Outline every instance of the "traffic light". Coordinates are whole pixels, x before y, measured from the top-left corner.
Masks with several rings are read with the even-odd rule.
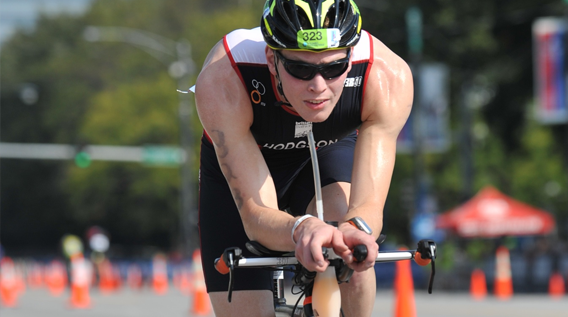
[[[85,152],[84,147],[80,147],[76,152],[74,160],[76,165],[81,168],[86,168],[90,166],[92,161],[90,154],[86,151]]]

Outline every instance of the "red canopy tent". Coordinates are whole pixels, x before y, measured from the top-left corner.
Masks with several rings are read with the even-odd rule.
[[[470,200],[464,204],[439,216],[437,220],[437,227],[454,231],[460,236],[465,237],[495,237],[511,235],[513,236],[526,235],[543,235],[552,232],[555,226],[555,220],[549,213],[515,200],[505,195],[493,187],[486,187]]]

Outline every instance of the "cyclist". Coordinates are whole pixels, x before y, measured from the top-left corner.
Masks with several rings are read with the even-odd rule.
[[[227,302],[228,277],[215,272],[212,264],[225,248],[236,246],[243,248],[246,241],[255,240],[271,250],[294,251],[307,270],[323,272],[328,264],[321,253],[322,247],[330,247],[356,271],[349,283],[341,284],[342,306],[346,316],[371,316],[375,296],[374,260],[379,250],[375,241],[382,229],[382,214],[394,166],[396,139],[410,112],[413,95],[412,75],[406,63],[377,39],[362,29],[360,13],[353,0],[267,0],[259,28],[231,32],[211,50],[196,83],[196,105],[204,130],[201,147],[199,219],[202,257],[207,286],[216,316],[274,316],[271,288],[271,272],[248,269],[236,273],[232,303]],[[339,222],[338,227],[326,224],[315,217],[302,216],[316,213],[315,190],[307,138],[308,130],[313,131],[318,151],[325,219]],[[364,243],[370,251],[366,261],[354,263],[350,247]]]

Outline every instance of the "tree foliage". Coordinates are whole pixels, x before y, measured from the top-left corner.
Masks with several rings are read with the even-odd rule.
[[[147,144],[177,145],[180,138],[177,83],[168,73],[169,62],[154,58],[146,48],[118,41],[90,42],[85,40],[84,31],[87,26],[123,27],[151,33],[174,41],[189,40],[196,69],[188,84],[192,84],[211,47],[232,29],[256,27],[260,20],[264,0],[216,1],[188,0],[95,0],[83,16],[41,16],[33,31],[20,30],[1,47],[1,142],[87,144],[143,146]],[[454,207],[463,201],[463,166],[459,135],[462,127],[459,114],[464,83],[482,84],[491,92],[490,97],[474,111],[474,137],[473,142],[474,190],[490,184],[518,199],[553,212],[558,220],[561,235],[566,236],[564,224],[568,221],[568,147],[565,140],[568,128],[539,125],[532,117],[533,81],[531,24],[539,16],[559,15],[563,8],[561,1],[545,0],[456,2],[448,0],[435,0],[422,7],[424,47],[422,61],[445,62],[450,68],[452,146],[446,153],[425,155],[425,167],[431,191],[438,201],[439,212]],[[65,232],[83,236],[88,226],[101,225],[111,232],[111,242],[126,245],[154,245],[165,250],[175,248],[179,239],[180,196],[180,176],[177,168],[155,168],[133,163],[106,163],[96,161],[86,169],[77,168],[72,162],[2,159],[1,164],[2,243],[10,251],[36,246],[55,251],[60,238]],[[395,2],[359,0],[365,28],[409,62],[405,19],[406,9],[417,2],[407,0]],[[398,241],[408,242],[409,220],[414,210],[411,189],[415,171],[413,157],[400,154],[398,158],[387,205],[385,232]],[[35,104],[25,104],[19,95],[23,86],[30,84],[38,90],[39,98]],[[196,146],[192,154],[197,157],[201,127],[194,112],[191,124]]]

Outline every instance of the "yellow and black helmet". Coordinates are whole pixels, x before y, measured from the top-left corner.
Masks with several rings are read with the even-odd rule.
[[[274,49],[282,49],[318,51],[351,47],[358,43],[361,33],[361,18],[359,10],[353,0],[267,0],[265,6],[261,22],[261,29],[265,40],[268,46]]]

